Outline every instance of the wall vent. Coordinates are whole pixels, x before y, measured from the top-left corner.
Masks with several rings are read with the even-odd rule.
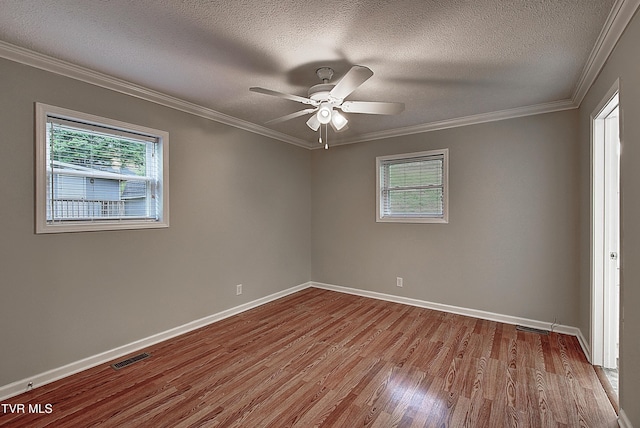
[[[519,331],[535,333],[544,335],[548,335],[550,331],[545,330],[528,327],[523,326],[519,325],[516,325],[516,330]]]
[[[119,370],[132,364],[147,358],[151,356],[151,355],[147,353],[144,353],[137,355],[117,363],[111,365],[113,369],[118,370]]]

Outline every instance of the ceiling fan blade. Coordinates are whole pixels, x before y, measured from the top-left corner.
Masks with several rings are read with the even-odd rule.
[[[351,68],[329,93],[330,96],[337,99],[344,99],[373,75],[373,72],[368,68],[364,66],[358,66],[356,65]]]
[[[358,113],[373,114],[390,115],[397,114],[403,111],[405,106],[404,103],[390,102],[378,102],[356,101],[344,101],[339,107],[343,112],[350,113]]]
[[[274,124],[283,122],[292,119],[308,114],[315,112],[318,108],[309,108],[311,109],[307,109],[296,112],[277,118],[265,122],[265,124]]]
[[[319,103],[311,99],[289,94],[288,94],[268,89],[259,87],[252,87],[248,89],[253,92],[261,93],[266,95],[270,95],[298,102],[315,106]]]

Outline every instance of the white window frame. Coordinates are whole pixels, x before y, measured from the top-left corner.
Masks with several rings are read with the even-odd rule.
[[[376,222],[411,223],[448,223],[449,205],[448,200],[449,196],[448,175],[448,149],[434,150],[376,157]],[[400,216],[384,215],[384,211],[383,207],[384,199],[382,193],[384,189],[382,169],[387,161],[404,161],[411,162],[417,158],[432,157],[441,157],[443,160],[442,185],[443,191],[443,213],[439,216],[430,216],[426,215],[416,216]]]
[[[35,229],[37,234],[72,232],[160,228],[169,227],[169,136],[168,132],[97,116],[41,103],[35,103]],[[157,193],[159,210],[159,216],[157,220],[143,219],[90,220],[51,222],[47,221],[47,117],[54,117],[59,119],[75,121],[83,124],[112,129],[116,136],[118,131],[131,132],[155,139],[158,146],[156,152],[160,157],[158,161],[160,168]]]

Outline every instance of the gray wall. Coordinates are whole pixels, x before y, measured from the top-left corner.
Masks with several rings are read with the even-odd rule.
[[[184,113],[5,60],[0,60],[0,201],[0,324],[2,328],[0,386],[85,358],[312,279],[316,281],[540,320],[578,326],[589,338],[589,115],[616,78],[620,77],[623,122],[622,191],[622,307],[626,308],[621,340],[621,405],[635,426],[640,426],[640,409],[635,401],[640,395],[640,313],[633,309],[640,299],[640,227],[640,200],[637,189],[640,179],[640,62],[636,43],[640,38],[640,18],[635,17],[580,109],[308,152],[302,149]],[[33,103],[37,101],[170,131],[171,139],[171,227],[163,230],[119,231],[35,236],[33,212]],[[375,222],[375,156],[449,147],[450,151],[450,224],[399,224]],[[244,283],[244,295],[234,296],[237,283]],[[404,277],[404,289],[395,287],[395,276]]]
[[[312,155],[312,279],[316,281],[544,321],[575,325],[578,321],[578,280],[579,182],[577,110],[567,111],[476,125],[314,151]],[[415,224],[375,223],[375,158],[382,155],[420,151],[449,148],[450,215],[448,224]],[[404,288],[396,288],[396,277],[404,278]]]
[[[2,330],[0,353],[0,386],[85,358],[308,281],[310,277],[310,154],[307,150],[87,84],[5,60],[0,60],[0,200],[3,204],[0,213],[0,323]],[[170,181],[171,227],[167,229],[34,235],[34,105],[36,101],[168,131],[170,135]],[[243,283],[243,296],[235,296],[235,285]]]
[[[580,279],[581,293],[580,328],[585,336],[589,338],[590,328],[590,245],[589,241],[590,227],[590,116],[616,79],[620,78],[620,104],[622,120],[621,139],[622,143],[621,168],[621,310],[625,314],[621,324],[620,353],[620,404],[634,426],[640,427],[640,311],[636,310],[640,303],[640,262],[640,198],[639,194],[640,178],[640,60],[638,45],[640,38],[640,16],[637,12],[596,81],[589,91],[580,108],[581,209],[582,213]]]

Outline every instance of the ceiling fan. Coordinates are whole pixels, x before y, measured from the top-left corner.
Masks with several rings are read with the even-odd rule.
[[[346,73],[342,79],[335,84],[329,83],[334,73],[333,69],[324,66],[315,71],[322,83],[312,86],[308,91],[308,98],[284,93],[259,87],[251,87],[249,91],[275,96],[308,105],[312,107],[271,120],[265,123],[270,124],[279,123],[302,116],[314,113],[305,123],[315,132],[323,125],[330,124],[336,132],[346,129],[348,121],[346,117],[339,112],[350,113],[378,114],[385,115],[398,114],[404,110],[404,103],[393,102],[345,101],[348,96],[374,74],[368,67],[355,65]]]

